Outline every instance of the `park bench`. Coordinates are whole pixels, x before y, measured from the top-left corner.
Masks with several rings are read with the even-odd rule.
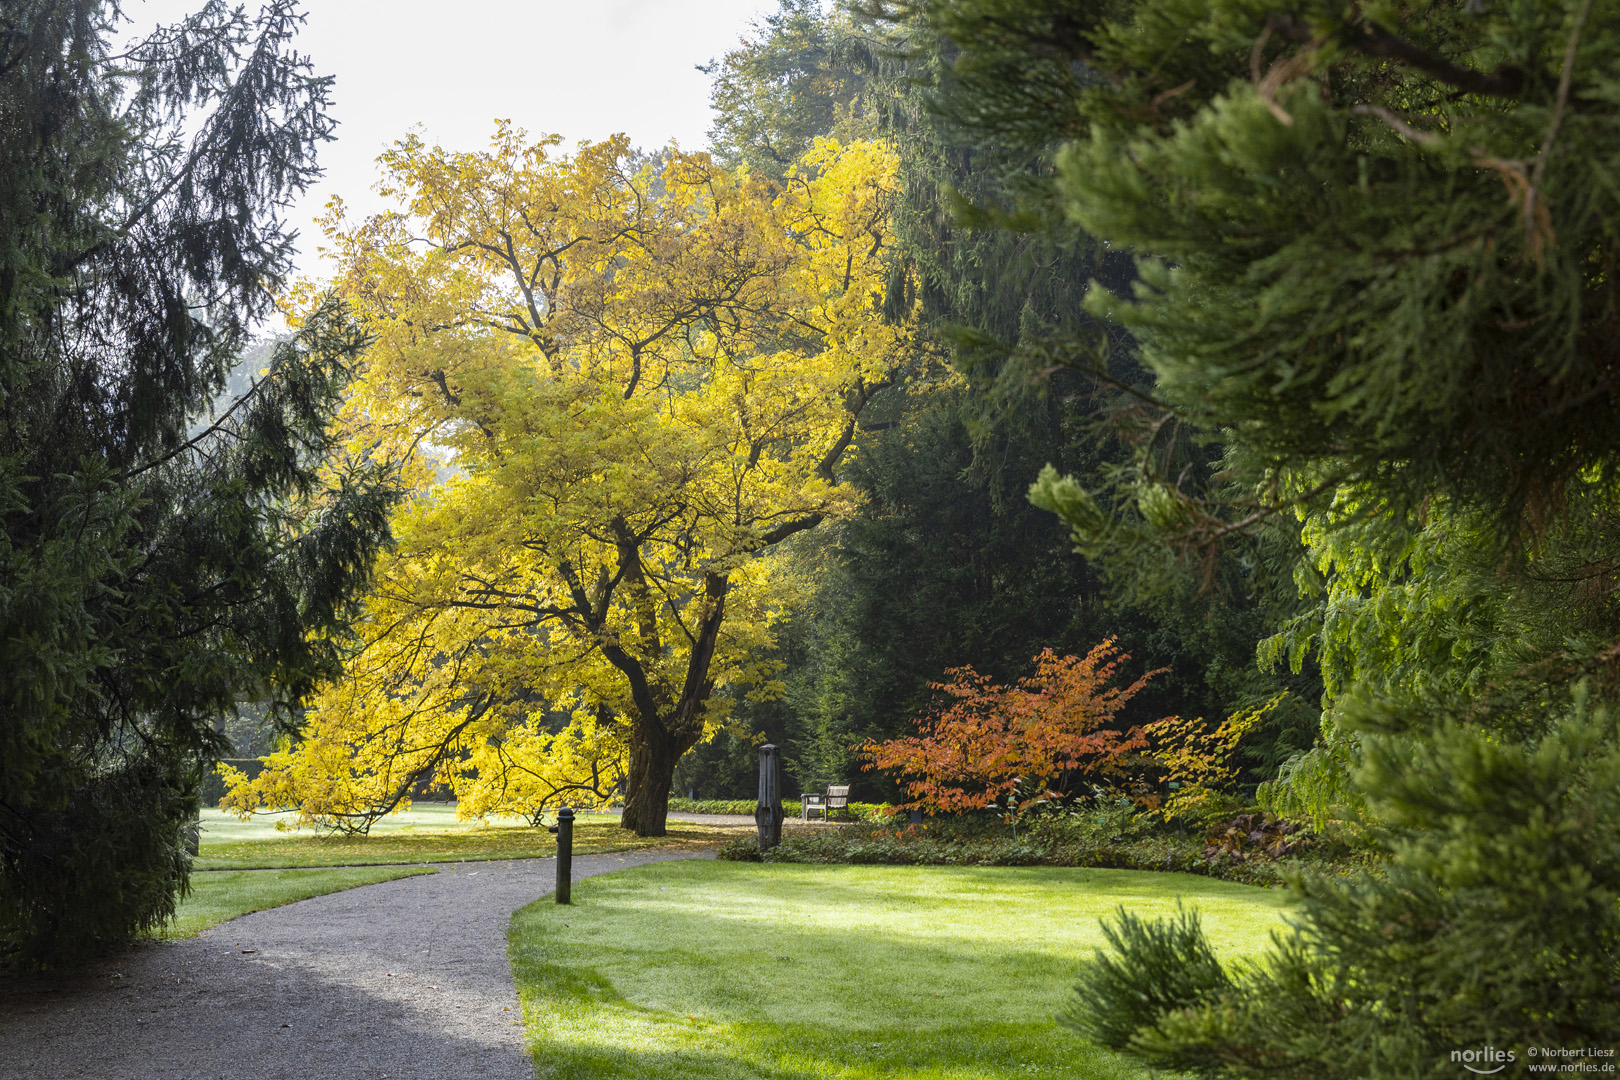
[[[809,822],[812,811],[820,811],[824,821],[830,820],[830,813],[836,809],[848,813],[850,785],[830,785],[824,793],[806,793],[801,797],[802,821]]]

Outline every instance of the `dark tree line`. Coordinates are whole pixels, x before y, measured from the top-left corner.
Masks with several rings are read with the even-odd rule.
[[[956,114],[955,44],[921,22],[899,25],[820,10],[818,3],[788,0],[732,53],[714,65],[715,149],[724,159],[776,177],[780,147],[802,147],[816,136],[888,138],[902,155],[902,191],[894,220],[900,248],[890,298],[896,310],[919,298],[934,348],[958,374],[954,380],[937,374],[888,393],[881,419],[862,435],[851,476],[866,498],[860,514],[802,556],[822,582],[814,599],[785,626],[779,651],[787,693],[776,701],[739,704],[744,726],[784,745],[790,774],[805,788],[850,779],[872,797],[892,794],[884,778],[859,773],[851,745],[907,732],[946,668],[968,664],[1005,682],[1021,677],[1040,648],[1082,653],[1107,636],[1118,636],[1136,671],[1171,668],[1133,703],[1126,724],[1177,714],[1217,719],[1292,686],[1298,693],[1248,745],[1251,784],[1270,778],[1288,754],[1308,747],[1315,731],[1313,673],[1261,672],[1255,649],[1295,607],[1292,585],[1262,543],[1222,553],[1213,579],[1162,567],[1150,555],[1114,550],[1078,559],[1066,525],[1028,502],[1027,489],[1046,463],[1101,482],[1132,464],[1144,440],[1207,491],[1221,447],[1186,431],[1143,434],[1162,419],[1132,408],[1153,383],[1130,349],[1128,332],[1085,311],[1084,298],[1094,279],[1128,288],[1135,264],[1066,221],[1047,189],[1059,140],[1053,133],[988,132]],[[745,740],[723,735],[684,763],[677,789],[746,796],[753,754]],[[1107,363],[1088,367],[1068,362],[1099,338],[1112,346]],[[1285,535],[1270,542],[1298,551]]]

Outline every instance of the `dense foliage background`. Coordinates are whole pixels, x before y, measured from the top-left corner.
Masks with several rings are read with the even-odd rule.
[[[765,737],[783,746],[790,778],[806,790],[846,781],[874,799],[896,794],[888,777],[858,771],[854,745],[909,732],[946,669],[967,664],[1002,681],[1028,674],[1041,648],[1080,654],[1113,635],[1131,656],[1130,674],[1168,668],[1121,716],[1124,727],[1175,714],[1219,719],[1289,688],[1296,692],[1244,746],[1251,788],[1314,739],[1317,685],[1309,656],[1297,672],[1259,670],[1254,651],[1298,607],[1285,559],[1299,544],[1286,533],[1222,552],[1201,574],[1166,569],[1156,554],[1111,551],[1106,559],[1076,558],[1068,528],[1027,501],[1026,488],[1047,463],[1099,485],[1132,462],[1146,440],[1167,467],[1191,471],[1190,483],[1207,493],[1220,445],[1164,426],[1135,407],[1151,383],[1121,327],[1087,312],[1082,301],[1094,278],[1125,288],[1134,276],[1133,264],[1064,220],[1046,188],[1060,138],[1051,131],[1031,137],[969,125],[947,110],[956,46],[922,22],[882,23],[789,0],[715,66],[716,151],[726,160],[778,176],[767,148],[801,145],[818,135],[879,134],[901,153],[902,193],[893,215],[898,248],[890,302],[899,311],[915,290],[931,345],[952,361],[952,373],[912,382],[878,403],[883,423],[865,424],[849,473],[865,497],[856,517],[805,541],[799,555],[817,584],[814,596],[789,615],[776,644],[786,689],[781,698],[739,705],[737,728],[690,753],[675,780],[678,792],[745,796],[753,786],[753,743]],[[1114,345],[1108,365],[1072,364],[1074,345],[1100,338]]]
[[[1599,2],[1521,5],[1112,4],[969,0],[914,5],[875,13],[941,35],[957,49],[942,111],[990,138],[1062,144],[1039,187],[1069,220],[1137,260],[1130,289],[1098,280],[1085,309],[1124,328],[1152,380],[1152,407],[1199,431],[1220,433],[1218,499],[1149,451],[1105,480],[1046,469],[1031,496],[1063,517],[1092,555],[1161,552],[1193,565],[1301,522],[1291,573],[1304,603],[1262,642],[1262,659],[1299,668],[1318,659],[1324,687],[1321,737],[1261,792],[1264,803],[1326,829],[1359,829],[1385,856],[1380,872],[1347,881],[1301,880],[1305,918],[1265,968],[1234,976],[1212,968],[1197,926],[1121,923],[1114,953],[1086,970],[1072,1021],[1089,1035],[1161,1066],[1218,1076],[1453,1076],[1456,1053],[1492,1046],[1594,1045],[1620,1027],[1620,850],[1615,829],[1614,370],[1612,362],[1614,190],[1607,182],[1620,11]],[[1098,371],[1114,342],[1096,333],[1071,362]]]

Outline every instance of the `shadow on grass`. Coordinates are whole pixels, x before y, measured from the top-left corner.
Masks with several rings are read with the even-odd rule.
[[[830,1080],[884,1080],[895,1077],[964,1080],[1000,1080],[1012,1076],[1138,1080],[1145,1075],[1113,1055],[1067,1038],[1043,1025],[994,1025],[964,1036],[933,1032],[926,1035],[865,1033],[858,1039],[843,1038],[819,1029],[758,1025],[732,1025],[721,1031],[667,1034],[665,1046],[564,1046],[553,1042],[535,1048],[537,1075],[548,1080],[599,1080],[603,1078],[688,1078],[692,1080]],[[683,1048],[666,1045],[679,1041]]]
[[[1287,901],[1277,893],[1182,875],[1063,869],[769,866],[693,863],[648,867],[581,883],[572,909],[542,902],[519,911],[513,922],[512,958],[539,1075],[560,1078],[636,1077],[723,1080],[839,1077],[854,1080],[1003,1077],[1134,1078],[1145,1075],[1124,1060],[1088,1045],[1055,1024],[1078,964],[1101,940],[1097,919],[1122,902],[1145,914],[1170,913],[1180,899],[1199,907],[1229,962],[1262,951]]]
[[[396,830],[364,836],[274,832],[221,842],[203,841],[196,864],[198,870],[255,869],[465,862],[554,857],[555,839],[543,829],[466,826],[456,828]],[[576,828],[575,855],[586,855],[641,850],[683,850],[713,847],[736,832],[705,825],[672,825],[666,837],[641,839],[620,828],[616,821],[594,820]]]

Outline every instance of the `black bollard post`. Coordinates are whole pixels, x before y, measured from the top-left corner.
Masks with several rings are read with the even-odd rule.
[[[766,744],[760,747],[760,765],[758,803],[755,814],[761,852],[777,845],[780,841],[784,816],[781,799],[780,762],[778,748],[772,744]]]
[[[571,878],[572,834],[575,815],[570,807],[565,806],[559,811],[557,824],[549,827],[549,831],[557,834],[556,879],[555,898],[557,904],[571,904]]]

